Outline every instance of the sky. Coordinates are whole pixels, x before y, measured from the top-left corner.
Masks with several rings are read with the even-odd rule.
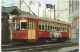
[[[46,4],[50,4],[54,5],[55,3],[57,9],[57,0],[31,0],[35,3],[34,5],[30,5],[31,10],[37,15],[38,15],[38,11],[39,11],[39,17],[43,17],[43,11],[45,8],[45,2]],[[11,3],[18,4],[19,4],[19,0],[2,0],[5,4],[7,6],[11,6],[13,4]],[[40,2],[41,6],[41,8],[40,6],[38,10],[38,1]],[[23,0],[28,4],[30,0]],[[12,1],[13,1],[13,2],[12,3]]]

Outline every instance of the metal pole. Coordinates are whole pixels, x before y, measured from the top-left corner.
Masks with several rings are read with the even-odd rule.
[[[21,0],[20,1],[20,12],[21,10]]]
[[[46,1],[45,3],[45,19],[46,17]]]
[[[55,15],[55,3],[54,6],[54,20],[56,20]]]
[[[13,0],[12,1],[12,7],[13,5]]]
[[[39,16],[39,0],[38,2],[38,18]]]
[[[51,18],[51,8],[50,10],[50,20]]]

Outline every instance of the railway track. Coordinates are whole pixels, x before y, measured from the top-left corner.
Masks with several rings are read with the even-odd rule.
[[[53,48],[53,49],[65,47],[74,46],[79,44],[76,43],[66,42],[64,43],[52,43],[39,45],[19,45],[21,46],[17,45],[18,46],[14,45],[9,47],[2,47],[2,51],[6,51],[17,50],[26,50],[31,51],[40,50],[49,49]]]

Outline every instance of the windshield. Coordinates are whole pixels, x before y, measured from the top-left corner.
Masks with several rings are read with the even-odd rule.
[[[13,30],[26,30],[27,22],[26,21],[14,20],[12,24]]]
[[[21,29],[26,29],[26,22],[21,22]]]
[[[18,19],[16,22],[16,30],[20,30],[20,21]]]

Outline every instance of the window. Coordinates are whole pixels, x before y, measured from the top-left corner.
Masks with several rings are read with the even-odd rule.
[[[68,32],[68,29],[66,25],[66,32]]]
[[[41,30],[41,22],[39,22],[39,30]]]
[[[44,22],[42,22],[42,30],[44,30]]]
[[[18,20],[16,20],[16,30],[20,30],[20,21]]]
[[[33,25],[34,25],[32,20],[32,31],[33,29]]]
[[[45,24],[45,31],[49,30],[47,28],[47,21]]]
[[[54,23],[53,25],[53,32],[54,30]]]
[[[12,23],[12,30],[15,30],[15,20],[13,20]]]
[[[63,28],[61,26],[61,31],[63,31]]]
[[[33,29],[35,29],[35,21],[33,21]]]
[[[57,24],[55,24],[55,31],[57,31]]]
[[[64,27],[63,30],[64,32]]]
[[[27,22],[21,22],[21,29],[26,29],[26,25],[27,27],[26,23]]]
[[[52,23],[50,23],[50,29],[48,30],[52,31]]]
[[[55,30],[54,30],[55,32],[57,28],[56,27],[55,25]]]
[[[50,23],[48,23],[48,32],[50,29]]]
[[[15,23],[13,23],[13,30],[15,30]]]
[[[31,20],[28,20],[28,29],[33,30],[35,29],[35,21]]]
[[[29,20],[28,22],[28,30],[29,28]]]

